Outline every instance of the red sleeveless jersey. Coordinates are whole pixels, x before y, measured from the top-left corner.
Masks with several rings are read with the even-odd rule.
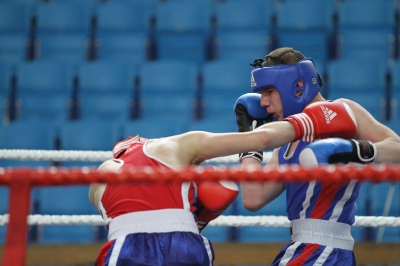
[[[193,206],[194,200],[195,187],[193,183],[189,182],[181,183],[159,184],[148,183],[136,184],[125,183],[121,184],[108,184],[100,200],[99,209],[107,225],[111,219],[124,214],[141,211],[149,211],[171,209],[183,209],[193,213],[195,210]],[[144,166],[157,167],[163,169],[173,169],[173,167],[153,157],[146,152],[146,139],[137,136],[129,138],[123,141],[119,142],[114,146],[113,155],[115,159],[123,163],[121,169],[128,169],[131,167],[140,167]]]

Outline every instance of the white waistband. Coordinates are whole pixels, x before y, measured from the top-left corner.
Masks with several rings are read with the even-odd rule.
[[[150,233],[161,232],[184,231],[196,233],[198,234],[198,228],[193,215],[191,212],[181,209],[162,209],[164,210],[143,211],[124,214],[116,217],[110,221],[109,228],[108,239],[111,240],[124,235],[143,232]]]
[[[291,232],[291,240],[294,242],[312,243],[330,247],[344,249],[349,250],[353,250],[354,243],[354,239],[351,235],[351,226],[347,224],[343,223],[333,222],[325,220],[313,219],[298,219],[290,222]]]

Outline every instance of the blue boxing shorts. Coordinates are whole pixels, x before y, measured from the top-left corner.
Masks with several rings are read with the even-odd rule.
[[[209,240],[201,235],[190,232],[168,232],[166,233],[134,233],[118,237],[105,243],[100,251],[96,261],[96,266],[154,266],[158,265],[167,266],[212,266],[214,259],[214,252],[211,244]]]
[[[277,256],[273,262],[272,266],[296,266],[300,265],[305,266],[319,265],[330,266],[336,265],[351,266],[356,266],[355,256],[353,251],[351,250],[336,248],[315,244],[296,242],[292,242],[284,247]]]

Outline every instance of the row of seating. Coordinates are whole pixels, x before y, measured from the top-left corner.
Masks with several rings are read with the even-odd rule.
[[[252,68],[249,64],[233,60],[216,60],[201,64],[168,60],[156,60],[136,66],[118,61],[101,61],[85,62],[77,65],[50,61],[40,61],[26,62],[15,65],[3,64],[0,70],[0,98],[3,103],[0,113],[4,122],[18,120],[31,120],[38,119],[54,123],[77,119],[92,118],[94,117],[118,121],[128,121],[134,119],[166,117],[186,121],[208,118],[231,116],[233,104],[239,96],[250,91],[249,81]],[[358,102],[371,112],[374,117],[380,121],[396,119],[400,112],[400,106],[395,102],[400,100],[400,60],[395,61],[389,66],[384,62],[367,58],[354,60],[350,59],[335,60],[325,64],[315,61],[317,67],[324,81],[321,93],[328,99],[335,99],[340,97],[349,98]]]
[[[395,58],[399,56],[399,31],[397,0],[386,0],[382,1],[342,0],[300,1],[292,0],[252,0],[251,4],[243,0],[234,0],[220,1],[215,0],[197,1],[172,0],[164,1],[133,0],[97,1],[65,1],[54,0],[44,2],[38,1],[27,11],[26,5],[9,1],[0,2],[0,13],[6,13],[5,17],[0,14],[0,29],[3,33],[0,48],[2,60],[45,59],[54,59],[79,61],[111,58],[128,59],[138,62],[154,59],[179,59],[200,62],[217,58],[251,59],[262,56],[268,51],[276,47],[291,46],[318,60],[326,60],[339,57],[354,57]]]
[[[98,214],[87,198],[88,190],[88,185],[75,185],[71,186],[47,187],[33,188],[31,196],[32,200],[31,213],[45,215],[94,215]],[[400,217],[400,182],[392,183],[388,182],[378,183],[364,182],[357,203],[357,216],[387,216]],[[43,243],[89,243],[99,241],[106,241],[107,231],[103,226],[79,225],[61,226],[49,225],[51,226],[31,226],[29,234],[30,242]],[[250,242],[290,242],[289,228],[283,227],[246,226],[242,227],[216,227],[208,226],[202,233],[213,242],[225,242],[229,241]],[[247,211],[243,206],[240,193],[235,202],[221,215],[238,215],[246,217],[257,215],[263,215],[286,216],[286,205],[285,192],[274,201],[255,213]],[[369,241],[396,242],[400,241],[400,227],[374,228],[369,228],[354,226],[351,231],[356,242]],[[7,188],[0,187],[0,214],[8,213],[7,198],[9,192]],[[6,227],[0,226],[0,243],[4,243]]]

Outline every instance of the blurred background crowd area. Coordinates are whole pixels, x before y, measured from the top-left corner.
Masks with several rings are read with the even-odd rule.
[[[379,121],[387,125],[400,134],[400,43],[400,0],[154,0],[0,0],[0,95],[2,124],[0,128],[0,149],[88,150],[111,150],[115,142],[138,133],[149,138],[178,134],[190,130],[205,130],[213,132],[237,131],[232,107],[241,94],[250,92],[250,63],[257,58],[262,58],[273,49],[286,46],[291,47],[312,58],[323,80],[322,94],[326,99],[349,98],[361,104]],[[87,186],[39,188],[33,190],[32,214],[96,214],[87,197]],[[385,215],[400,216],[400,200],[399,183],[372,184],[367,182],[363,187],[359,200],[357,215]],[[96,226],[31,226],[29,240],[42,243],[67,242],[88,242],[106,239],[106,231]],[[209,227],[203,233],[213,241],[272,242],[289,241],[288,228],[245,227],[241,228]],[[400,241],[400,228],[386,228],[383,235],[373,228],[353,228],[355,241]],[[98,166],[99,163],[75,162],[41,162],[0,160],[1,167],[18,166],[41,167],[58,166]],[[262,210],[256,215],[285,215],[285,194]],[[237,200],[224,214],[255,215],[244,209],[239,195]],[[7,188],[2,187],[0,207],[1,213],[7,213]],[[5,227],[0,227],[0,239],[4,241]]]

